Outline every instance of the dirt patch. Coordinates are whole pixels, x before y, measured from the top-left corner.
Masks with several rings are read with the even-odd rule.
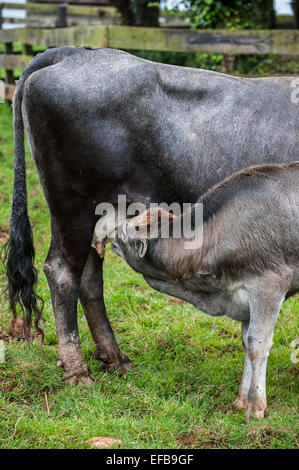
[[[233,330],[227,330],[221,327],[222,326],[217,326],[213,328],[216,330],[220,337],[225,338],[238,338],[240,337],[240,333]]]
[[[241,349],[239,345],[234,345],[236,344],[232,343],[231,344],[224,346],[221,347],[221,352],[220,350],[219,356],[220,358],[227,355],[228,354],[232,354],[236,352],[241,351]]]
[[[11,320],[9,332],[8,334],[4,332],[0,331],[0,340],[1,340],[8,343],[12,340],[23,341],[27,340],[25,338],[23,324],[23,320],[21,319]],[[31,334],[31,339],[35,338],[40,337],[39,333],[36,331],[32,331]]]
[[[181,434],[179,438],[177,439],[177,443],[181,446],[185,448],[195,448],[206,449],[226,447],[228,446],[226,439],[226,437],[217,432],[212,431],[206,428],[198,427],[189,433]]]
[[[3,334],[0,330],[0,340],[1,340],[5,342],[9,342],[10,340],[10,338],[8,334],[4,333]]]
[[[171,347],[170,343],[166,340],[158,340],[157,344],[157,348],[160,349],[167,349]]]
[[[228,432],[224,435],[216,429],[212,431],[206,428],[200,426],[191,431],[192,432],[180,435],[176,443],[185,448],[198,448],[209,449],[216,448],[231,447],[228,437]],[[283,439],[285,435],[286,430],[279,429],[268,426],[252,426],[250,430],[246,435],[248,444],[250,443],[253,448],[258,449],[271,448],[271,443],[273,438]],[[234,442],[234,448],[243,448],[242,443]]]
[[[154,293],[148,288],[143,287],[135,284],[134,283],[131,287],[136,290],[137,290],[143,294],[148,296],[149,297],[153,297]]]
[[[21,340],[19,341],[24,341],[25,339],[23,324],[23,321],[20,319],[15,319],[17,320],[12,320],[10,326],[10,336],[14,339]]]
[[[107,448],[109,449],[119,447],[122,445],[122,441],[120,440],[108,437],[95,437],[85,441],[86,446],[87,445],[92,447],[103,448],[101,449]]]
[[[181,341],[183,339],[187,340],[184,342],[188,343],[192,337],[192,336],[188,334],[184,334],[180,336],[175,336],[172,338],[168,340],[167,339],[159,340],[157,342],[157,347],[158,349],[171,350],[176,354],[176,343]]]
[[[292,375],[294,375],[294,377],[297,377],[299,374],[299,368],[295,366],[291,366],[289,370]]]
[[[169,304],[170,303],[182,304],[186,304],[188,303],[182,300],[177,298],[172,297],[168,299]]]
[[[8,381],[6,377],[2,377],[4,378],[0,378],[0,389],[2,393],[8,393],[8,394],[12,392],[19,387],[19,383],[16,381]]]
[[[10,324],[10,329],[9,333],[11,338],[20,341],[24,341],[26,340],[24,332],[23,324],[23,320],[18,318],[19,319],[13,319]],[[31,331],[31,332],[30,336],[31,340],[38,337],[40,338],[40,335],[38,331]]]
[[[9,230],[4,228],[4,227],[0,225],[0,245],[4,244],[8,239],[9,237],[10,232]]]
[[[172,344],[170,341],[166,340],[158,340],[157,344],[157,348],[163,351],[170,351],[175,355],[176,355],[176,351],[175,344]]]
[[[269,426],[264,426],[262,427],[252,427],[250,431],[247,435],[248,440],[253,444],[254,448],[269,448],[271,445],[271,438],[276,437],[280,439],[284,437],[285,432],[283,430],[274,428]]]
[[[135,284],[134,283],[131,287],[134,289],[135,289],[143,293],[143,294],[147,294],[148,292],[148,290],[146,288],[139,286]]]
[[[234,408],[230,405],[223,404],[219,406],[219,411],[220,411],[225,414],[232,412],[236,412],[238,411],[239,413],[239,410],[234,410]]]
[[[39,196],[40,192],[40,188],[39,184],[35,184],[31,192],[30,191],[30,195],[33,197],[35,197]]]

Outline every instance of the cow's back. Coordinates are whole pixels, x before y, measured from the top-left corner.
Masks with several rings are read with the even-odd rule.
[[[290,162],[297,157],[299,120],[298,106],[291,102],[291,82],[285,79],[243,79],[213,72],[159,64],[144,60],[123,52],[107,49],[91,51],[81,50],[52,66],[37,72],[29,78],[24,94],[24,108],[27,134],[36,160],[57,160],[60,166],[71,173],[84,192],[92,193],[93,197],[111,199],[111,188],[118,194],[127,194],[134,200],[194,201],[204,191],[239,169],[252,165],[263,163]],[[84,182],[78,180],[78,169],[85,175]],[[95,189],[97,184],[101,187],[101,192]]]

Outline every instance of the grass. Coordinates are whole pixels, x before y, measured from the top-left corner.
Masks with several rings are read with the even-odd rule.
[[[277,323],[273,346],[268,365],[268,417],[262,421],[245,422],[243,412],[234,413],[230,406],[236,396],[243,365],[243,357],[239,324],[225,318],[210,318],[186,304],[180,303],[149,288],[140,275],[135,273],[109,250],[105,263],[105,298],[110,318],[119,344],[136,366],[123,377],[99,371],[99,362],[93,359],[93,343],[81,307],[78,308],[80,334],[84,356],[96,380],[94,385],[88,388],[65,385],[63,381],[63,371],[55,365],[57,342],[48,286],[41,268],[47,253],[50,237],[49,215],[33,161],[27,152],[27,180],[30,216],[33,228],[37,255],[36,264],[40,273],[38,291],[45,301],[44,319],[42,326],[45,331],[45,343],[43,352],[37,339],[30,350],[25,343],[11,340],[6,344],[6,363],[0,366],[0,448],[84,448],[86,440],[96,436],[108,436],[122,440],[124,448],[294,448],[298,446],[298,380],[298,367],[290,361],[290,344],[299,334],[295,317],[299,310],[299,297],[295,296],[285,303]],[[0,234],[3,242],[7,235],[12,195],[13,162],[12,115],[7,105],[0,105],[0,201],[1,205]],[[0,332],[8,333],[10,315],[4,302],[0,311]],[[0,283],[5,285],[4,272],[2,268]]]

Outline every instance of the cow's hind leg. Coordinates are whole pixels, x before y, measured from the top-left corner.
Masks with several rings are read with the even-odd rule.
[[[117,369],[123,373],[131,364],[129,360],[119,349],[117,344],[108,318],[106,312],[103,295],[103,290],[102,269],[103,261],[98,255],[94,248],[90,248],[89,255],[83,273],[81,280],[80,293],[80,299],[95,345],[95,358],[102,361],[101,369]]]
[[[50,289],[55,319],[58,342],[58,347],[59,361],[65,372],[65,381],[76,384],[81,383],[85,385],[92,383],[93,379],[89,369],[83,360],[78,330],[77,317],[77,307],[80,283],[84,262],[81,270],[79,259],[77,264],[71,263],[62,247],[64,246],[63,239],[52,236],[51,246],[44,267],[44,272],[47,278]],[[76,248],[80,251],[78,244]]]

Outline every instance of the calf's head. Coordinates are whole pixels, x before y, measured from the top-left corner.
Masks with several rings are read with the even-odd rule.
[[[162,224],[171,222],[174,216],[160,208],[156,208],[147,211],[137,216],[123,222],[119,228],[117,236],[111,240],[112,248],[116,254],[123,258],[133,269],[148,277],[158,279],[168,279],[169,277],[162,265],[158,247],[160,240],[160,236]]]

